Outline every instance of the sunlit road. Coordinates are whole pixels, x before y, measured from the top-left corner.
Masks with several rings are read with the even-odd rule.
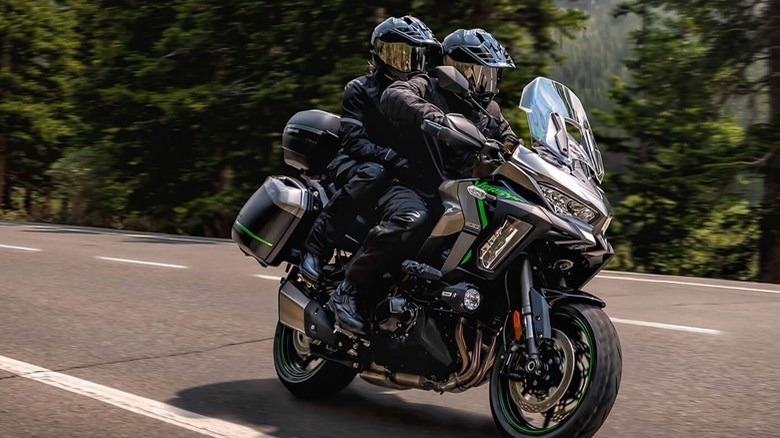
[[[206,436],[307,437],[498,437],[490,416],[486,385],[462,394],[439,394],[420,391],[394,391],[372,386],[358,379],[342,393],[324,403],[296,401],[275,378],[271,354],[276,315],[276,286],[283,269],[263,269],[229,241],[103,231],[68,227],[24,225],[0,222],[0,437],[201,437]],[[586,287],[606,300],[623,345],[624,369],[619,399],[597,437],[780,437],[780,287],[771,285],[607,272]]]

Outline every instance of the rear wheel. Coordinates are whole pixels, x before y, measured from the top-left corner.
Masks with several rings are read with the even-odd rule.
[[[514,438],[545,436],[549,438],[576,437],[588,438],[594,435],[604,422],[616,399],[622,372],[622,357],[618,336],[610,320],[600,308],[581,304],[571,304],[551,309],[553,339],[540,344],[540,359],[546,370],[540,374],[524,372],[524,361],[517,354],[504,369],[495,368],[490,381],[490,394],[491,410],[494,420],[504,436]]]
[[[311,399],[323,398],[335,394],[347,386],[355,378],[356,372],[338,363],[330,362],[312,355],[310,349],[311,338],[278,322],[274,340],[274,363],[277,375],[284,386],[295,395],[302,398]]]

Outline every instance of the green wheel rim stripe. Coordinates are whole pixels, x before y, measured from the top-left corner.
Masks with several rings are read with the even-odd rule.
[[[583,390],[578,399],[577,405],[572,413],[578,409],[583,399],[589,388],[593,369],[593,364],[595,364],[595,353],[591,336],[589,332],[581,321],[572,315],[556,311],[555,315],[563,316],[572,320],[585,334],[588,342],[590,357],[590,362],[585,384]],[[499,385],[499,400],[504,416],[511,424],[516,429],[524,433],[532,435],[540,435],[546,433],[555,429],[561,425],[561,423],[551,427],[544,429],[537,430],[528,428],[516,422],[514,415],[511,414],[507,406],[507,399],[504,390],[504,385]]]
[[[552,427],[540,430],[529,429],[521,425],[516,422],[514,416],[509,411],[506,405],[506,397],[504,391],[503,385],[499,385],[499,399],[504,416],[512,425],[514,427],[521,432],[533,435],[540,435],[545,433],[559,426],[559,425]]]
[[[286,340],[286,334],[289,329],[285,327],[282,331],[280,339],[280,350],[282,365],[288,373],[296,377],[303,377],[309,373],[297,369],[288,361],[286,351],[287,347]]]
[[[581,402],[588,390],[590,385],[593,366],[596,362],[595,356],[596,352],[594,351],[593,344],[589,331],[586,329],[580,320],[569,315],[564,314],[560,313],[555,313],[559,315],[564,315],[570,317],[580,328],[586,336],[588,341],[590,357],[591,362],[588,370],[588,374],[586,378],[586,382],[582,393],[579,398],[577,408],[581,403]]]

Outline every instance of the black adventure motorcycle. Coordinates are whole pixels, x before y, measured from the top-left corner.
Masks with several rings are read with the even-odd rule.
[[[334,154],[338,144],[339,116],[318,110],[302,111],[291,118],[283,134],[285,162],[303,171],[300,178],[271,175],[243,207],[234,224],[232,236],[242,250],[265,266],[290,263],[279,290],[279,317],[274,344],[274,362],[279,379],[295,395],[307,398],[326,397],[346,387],[356,375],[371,383],[390,388],[459,392],[488,383],[491,411],[498,429],[507,437],[591,437],[603,424],[617,397],[622,367],[621,346],[601,299],[580,290],[612,256],[614,251],[603,235],[612,218],[609,204],[599,184],[603,175],[602,161],[581,101],[563,84],[539,77],[524,88],[520,106],[526,111],[533,140],[533,151],[519,146],[508,158],[461,115],[449,114],[443,124],[425,121],[423,127],[431,158],[441,172],[443,159],[436,146],[444,142],[450,147],[471,148],[478,157],[497,166],[488,178],[445,180],[438,189],[444,211],[416,258],[403,263],[403,278],[393,280],[383,297],[364,310],[371,320],[370,334],[360,338],[334,325],[333,315],[323,306],[343,275],[343,268],[372,223],[360,216],[339,243],[339,248],[320,285],[307,284],[298,273],[299,254],[310,225],[333,191],[312,176]],[[439,83],[451,90],[466,91],[463,77],[451,68],[439,67]]]

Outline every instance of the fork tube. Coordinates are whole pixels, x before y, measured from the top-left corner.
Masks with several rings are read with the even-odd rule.
[[[521,315],[523,319],[525,343],[530,358],[537,362],[539,354],[534,335],[535,331],[534,329],[533,316],[530,297],[530,291],[533,284],[533,278],[530,264],[528,257],[524,257],[522,264],[520,281],[521,289]]]

